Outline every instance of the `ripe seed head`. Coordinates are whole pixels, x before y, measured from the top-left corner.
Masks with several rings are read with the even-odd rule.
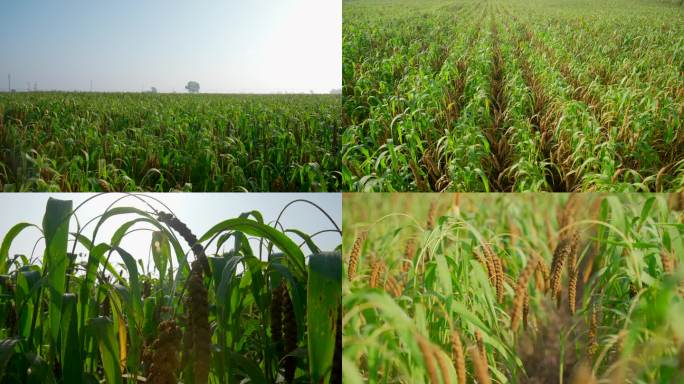
[[[500,304],[503,300],[504,290],[504,274],[501,259],[495,256],[494,255],[493,261],[494,259],[494,264],[496,272],[496,282],[497,300]]]
[[[147,382],[154,384],[172,384],[177,382],[176,372],[178,371],[179,365],[178,353],[182,336],[182,331],[176,324],[174,320],[167,320],[159,323],[159,335],[145,354],[151,355],[150,360],[151,360],[147,376]]]
[[[524,292],[525,296],[523,308],[523,329],[527,331],[528,325],[528,320],[529,310],[530,302],[529,304],[530,297],[529,292]]]
[[[389,293],[395,298],[401,296],[403,289],[402,285],[396,281],[396,279],[391,275],[389,275],[386,282],[385,283],[385,290]]]
[[[475,333],[476,341],[478,349],[482,357],[485,364],[487,364],[486,352],[485,349],[482,335],[480,331],[476,329]]]
[[[404,260],[402,266],[402,270],[405,274],[409,271],[413,264],[413,260],[415,256],[416,250],[415,238],[411,238],[407,240],[405,249]]]
[[[436,359],[438,363],[439,371],[444,383],[449,383],[449,361],[447,357],[440,349],[435,346],[432,346],[432,352]]]
[[[348,268],[348,277],[349,281],[352,281],[356,273],[359,258],[362,246],[367,236],[366,232],[360,232],[357,236],[352,247],[352,250],[349,257]]]
[[[272,291],[271,310],[271,338],[278,357],[280,358],[282,354],[282,340],[283,332],[282,334],[283,296],[283,289],[286,289],[284,281],[281,281],[280,285]]]
[[[427,370],[432,383],[439,383],[439,380],[433,352],[429,342],[423,337],[417,334],[416,335],[416,339],[419,347],[423,356],[425,362],[425,366]]]
[[[674,264],[675,266],[674,260],[670,254],[670,253],[664,250],[661,250],[660,255],[661,261],[663,268],[663,272],[666,274],[671,274],[674,270]]]
[[[210,268],[203,246],[197,242],[197,238],[183,222],[171,214],[164,212],[159,212],[157,215],[159,221],[169,226],[181,235],[186,241],[191,248],[197,260],[199,260],[202,268],[205,274],[210,274]]]
[[[526,294],[527,296],[527,284],[532,274],[537,268],[537,264],[539,263],[539,259],[535,257],[530,259],[518,278],[513,305],[513,310],[511,316],[511,326],[514,331],[517,329],[523,310]]]
[[[193,261],[188,284],[188,295],[186,299],[186,304],[189,308],[189,325],[188,330],[190,334],[191,346],[190,350],[192,358],[194,382],[203,384],[207,383],[209,370],[209,363],[211,360],[211,331],[208,319],[209,312],[208,293],[203,283],[201,262],[198,260]]]
[[[550,273],[551,277],[550,284],[552,295],[558,297],[561,287],[561,277],[564,266],[569,256],[574,253],[577,245],[578,237],[576,232],[575,232],[569,236],[561,238],[561,239],[555,249]]]
[[[371,288],[375,288],[378,287],[378,283],[380,278],[380,276],[383,272],[385,268],[385,266],[384,262],[380,260],[377,260],[373,262],[371,272],[370,280],[369,284]]]
[[[488,372],[487,364],[478,350],[475,346],[472,346],[467,349],[473,362],[474,371],[476,380],[480,384],[490,384],[491,382]]]
[[[588,340],[588,355],[592,358],[594,357],[598,349],[598,340],[597,336],[598,326],[598,306],[595,302],[592,307],[589,323]]]
[[[452,352],[454,363],[455,369],[457,374],[458,384],[462,384],[466,383],[466,375],[465,360],[463,348],[460,336],[457,330],[453,330],[451,336],[451,340]]]
[[[432,201],[430,205],[430,206],[427,219],[427,229],[430,230],[434,229],[436,222],[436,215],[437,201]]]
[[[283,315],[284,350],[286,354],[290,354],[297,349],[297,324],[293,305],[287,288],[282,291]],[[292,356],[287,356],[284,361],[284,371],[283,375],[287,383],[293,383],[297,362],[296,357]]]

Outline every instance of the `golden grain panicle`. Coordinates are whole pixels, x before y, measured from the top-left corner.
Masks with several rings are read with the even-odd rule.
[[[457,375],[458,383],[461,384],[466,382],[466,376],[465,359],[464,354],[463,347],[460,336],[457,330],[453,330],[451,336],[452,356],[453,354],[454,365]]]
[[[367,236],[366,232],[361,232],[357,234],[357,235],[352,247],[349,258],[348,263],[348,278],[350,282],[355,277],[362,246]]]
[[[370,288],[374,288],[378,287],[381,274],[384,272],[385,268],[385,263],[381,260],[377,260],[372,263],[371,274],[369,284]]]
[[[404,260],[402,264],[402,272],[407,273],[413,265],[413,261],[416,251],[416,244],[414,238],[409,238],[406,243],[404,256]]]
[[[598,321],[599,323],[598,314],[598,304],[594,303],[591,310],[590,315],[588,337],[588,355],[592,358],[594,357],[598,349]]]
[[[429,208],[427,220],[427,229],[430,230],[434,229],[436,224],[436,219],[437,201],[432,201]]]
[[[511,317],[511,326],[513,330],[516,330],[522,314],[525,301],[525,297],[527,294],[527,285],[532,274],[537,268],[539,260],[536,256],[535,258],[530,259],[520,275],[516,286],[512,312]]]
[[[423,356],[423,357],[428,374],[432,383],[439,383],[439,380],[437,372],[437,368],[435,362],[435,357],[429,342],[423,337],[419,335],[416,335],[416,340]]]
[[[474,373],[477,383],[482,384],[490,384],[491,382],[489,375],[486,361],[475,346],[467,348],[473,363]]]

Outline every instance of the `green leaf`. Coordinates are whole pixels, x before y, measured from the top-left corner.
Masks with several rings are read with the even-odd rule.
[[[109,319],[104,317],[90,318],[87,326],[91,335],[97,342],[107,383],[114,384],[118,384],[122,383],[121,372],[119,364],[119,351],[118,342],[115,334],[113,322]]]
[[[228,314],[226,312],[227,307],[226,306],[230,301],[230,289],[233,285],[231,283],[237,266],[244,258],[238,255],[234,255],[228,259],[221,273],[221,278],[217,290],[217,305],[219,312],[220,320],[221,318],[220,324],[225,324]]]
[[[159,279],[163,286],[164,277],[167,271],[167,268],[171,253],[168,236],[164,231],[155,231],[152,235],[152,244],[151,244],[153,259],[158,272],[159,272]]]
[[[310,378],[313,383],[329,383],[335,347],[335,332],[340,314],[341,296],[341,283],[342,263],[341,254],[334,252],[320,253],[312,255],[309,260],[309,268],[307,290],[308,347]]]
[[[364,380],[362,375],[353,360],[350,359],[343,355],[342,361],[343,359],[343,382],[351,384],[363,384]]]
[[[641,212],[638,226],[637,227],[639,231],[641,227],[645,221],[647,219],[651,209],[656,201],[655,195],[647,199],[642,208]]]
[[[34,227],[40,229],[40,228],[33,224],[25,223],[18,223],[9,229],[4,238],[0,247],[0,274],[7,274],[8,268],[7,261],[9,257],[9,249],[13,240],[21,233],[21,231],[29,227]]]
[[[305,270],[304,255],[294,242],[282,233],[267,225],[259,223],[255,221],[243,218],[236,218],[227,220],[215,225],[198,240],[203,242],[224,231],[241,231],[248,235],[256,236],[268,239],[279,249],[288,256],[288,264],[297,278],[303,281],[305,276]]]
[[[62,344],[61,353],[62,371],[64,382],[69,383],[81,382],[83,373],[83,362],[81,354],[81,349],[78,332],[77,303],[76,295],[72,293],[65,293],[63,299],[63,309],[61,321],[61,338]]]
[[[34,308],[34,304],[36,300],[35,296],[46,283],[47,279],[42,278],[39,271],[35,270],[21,270],[17,275],[17,288],[15,292],[15,301],[19,315],[18,331],[20,336],[27,339],[29,338],[30,329]],[[22,268],[26,269],[27,267]]]
[[[230,361],[232,366],[234,367],[240,372],[250,378],[250,383],[259,384],[265,384],[267,383],[266,379],[261,370],[258,364],[257,364],[252,360],[246,358],[240,354],[235,352],[228,352],[228,357]]]
[[[6,370],[7,365],[11,358],[14,353],[14,349],[19,340],[14,338],[10,339],[4,339],[0,341],[0,379],[2,379]]]
[[[144,299],[143,314],[143,336],[148,339],[154,336],[156,331],[157,323],[155,319],[155,315],[156,297],[148,297]]]
[[[310,236],[309,236],[303,232],[296,229],[289,229],[284,231],[294,233],[301,237],[305,242],[310,251],[314,254],[320,253],[321,251],[320,250],[315,244],[312,240]]]
[[[170,241],[173,247],[180,265],[181,269],[187,269],[188,267],[186,259],[186,255],[177,239],[173,235],[168,232],[167,228],[158,222],[155,217],[144,211],[133,207],[115,207],[105,212],[100,218],[93,232],[93,241],[94,241],[101,225],[108,219],[116,215],[131,214],[137,214],[146,219],[140,219],[140,221],[150,223],[159,229],[159,230],[167,232]]]
[[[65,289],[66,272],[68,259],[66,254],[67,249],[69,218],[72,211],[72,201],[49,198],[43,220],[43,231],[46,243],[45,256],[45,263],[44,267],[47,271],[48,281],[48,286],[50,291],[48,313],[50,321],[50,334],[53,348],[58,348],[62,299]]]
[[[142,294],[136,262],[130,254],[117,246],[115,249],[121,256],[129,274],[128,279],[130,290],[130,295],[128,295],[128,300],[124,300],[126,304],[124,308],[125,313],[128,320],[128,332],[131,339],[131,345],[128,354],[129,361],[133,362],[137,362],[140,354],[140,349],[141,341],[139,333],[139,326],[143,321]]]

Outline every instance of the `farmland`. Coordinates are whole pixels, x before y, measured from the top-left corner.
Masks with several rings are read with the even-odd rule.
[[[48,199],[42,223],[18,222],[3,234],[0,250],[0,383],[8,383],[240,383],[341,383],[341,259],[339,249],[329,252],[319,250],[316,234],[340,231],[332,219],[314,234],[283,226],[280,214],[274,223],[265,223],[261,211],[252,211],[214,223],[204,234],[197,234],[153,195],[126,195],[99,212],[84,211],[89,202],[105,197],[97,194],[77,206],[70,200]],[[16,241],[27,234],[35,235],[35,247],[21,250],[22,254],[8,254]],[[145,253],[129,252],[127,236],[146,234]],[[123,198],[136,199],[144,209],[125,204]],[[102,230],[114,222],[123,222],[112,231]]]
[[[623,383],[682,383],[684,373],[684,195],[650,194],[466,194],[428,195],[396,194],[344,195],[343,372],[344,383]]]
[[[185,95],[57,93],[34,93],[12,94],[0,94],[0,189],[6,191],[226,191],[339,191],[339,95]]]
[[[599,2],[576,0],[562,2],[547,0],[476,1],[348,0],[343,2],[343,103],[342,178],[345,191],[449,191],[472,192],[499,191],[675,191],[684,188],[684,9],[675,1],[612,0]]]

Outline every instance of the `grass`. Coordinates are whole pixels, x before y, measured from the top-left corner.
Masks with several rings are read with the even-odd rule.
[[[42,224],[18,223],[4,234],[0,253],[0,383],[59,383],[63,382],[152,383],[265,383],[342,382],[333,373],[341,352],[340,303],[341,256],[339,252],[321,252],[316,245],[315,235],[264,223],[260,212],[254,211],[217,223],[199,238],[156,199],[141,195],[137,199],[147,202],[148,211],[126,206],[118,201],[87,223],[77,219],[83,205],[74,208],[69,200],[49,199]],[[152,265],[145,266],[140,255],[132,255],[120,246],[122,239],[137,231],[148,231]],[[36,232],[36,243],[44,243],[45,251],[42,257],[27,249],[25,254],[9,256],[8,252],[16,236],[27,229]],[[97,230],[110,220],[123,217],[127,220],[107,239]],[[290,236],[301,240],[313,253],[305,258],[302,248]],[[109,259],[117,253],[124,263],[114,265]],[[85,255],[75,255],[75,249],[85,249]]]
[[[684,21],[684,8],[671,1],[614,0],[598,3],[586,0],[484,1],[347,0],[343,2],[343,102],[342,180],[345,191],[446,191],[469,192],[504,191],[676,191],[684,188]]]
[[[63,93],[36,93],[6,94],[0,94],[0,188],[5,191],[274,191],[339,191],[339,95],[168,95]]]
[[[684,194],[507,194],[420,195],[419,194],[344,194],[343,242],[345,271],[343,282],[344,381],[351,383],[461,383],[457,377],[467,377],[468,382],[519,383],[667,383],[684,381],[684,282]],[[554,294],[553,282],[558,281],[558,295]]]

